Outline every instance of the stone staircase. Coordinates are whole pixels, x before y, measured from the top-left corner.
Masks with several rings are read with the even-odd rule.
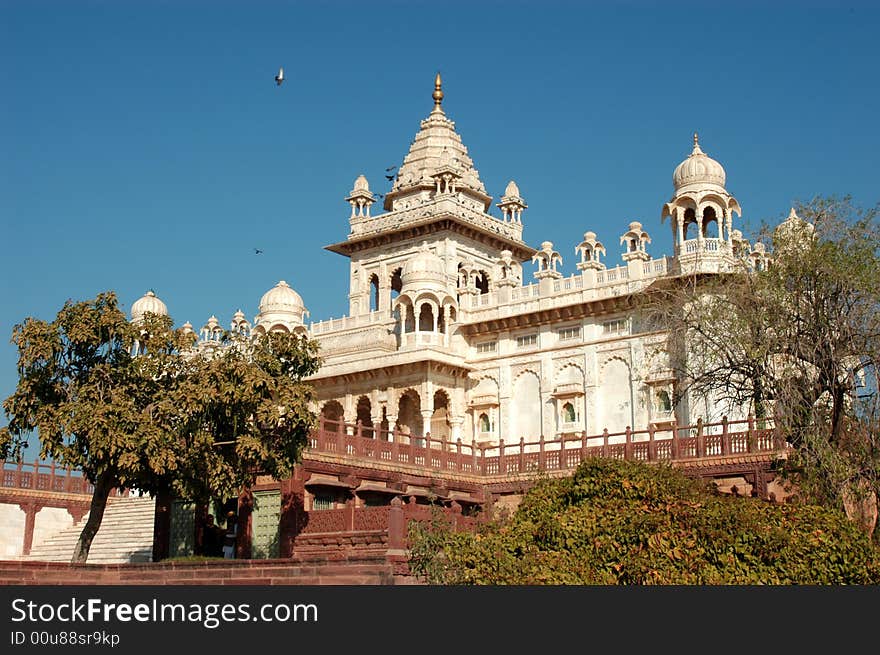
[[[100,528],[91,545],[87,563],[96,564],[140,562],[150,562],[152,558],[152,551],[155,499],[149,496],[113,497],[108,502]],[[70,562],[75,547],[83,526],[88,517],[88,513],[80,522],[56,534],[33,547],[30,554],[21,559],[26,560]]]

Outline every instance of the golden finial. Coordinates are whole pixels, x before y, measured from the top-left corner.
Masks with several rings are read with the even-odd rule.
[[[698,133],[696,132],[695,131],[693,136],[694,146],[698,146]]]
[[[436,76],[434,85],[435,87],[434,91],[432,95],[435,103],[435,109],[439,109],[442,102],[443,97],[442,86],[442,82],[440,73],[438,72]]]

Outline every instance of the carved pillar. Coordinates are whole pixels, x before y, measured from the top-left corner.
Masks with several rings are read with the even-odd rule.
[[[423,435],[427,435],[430,431],[433,414],[433,409],[422,409],[420,412],[422,419],[423,424],[422,427],[422,431]]]
[[[677,232],[677,245],[682,246],[684,239],[684,215],[685,211],[683,207],[679,207],[675,209],[675,225]]]
[[[462,429],[465,418],[464,416],[457,416],[455,417],[450,417],[449,420],[451,431],[450,441],[454,442],[457,440],[462,438]]]

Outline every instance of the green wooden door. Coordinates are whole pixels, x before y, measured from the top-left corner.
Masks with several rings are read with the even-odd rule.
[[[251,557],[255,559],[275,558],[279,557],[279,531],[281,496],[280,491],[258,491],[253,493],[254,505],[252,516],[252,527],[253,533],[251,553]]]
[[[169,558],[189,556],[194,555],[194,538],[195,504],[191,502],[173,501],[171,508],[171,521],[169,551]]]

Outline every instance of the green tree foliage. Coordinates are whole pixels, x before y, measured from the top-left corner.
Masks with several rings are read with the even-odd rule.
[[[857,526],[836,510],[805,504],[774,504],[758,499],[726,496],[671,467],[617,460],[594,459],[583,462],[570,478],[540,480],[526,495],[511,519],[489,524],[476,533],[452,531],[440,523],[411,526],[411,570],[433,584],[604,585],[877,584],[880,580],[880,551]]]
[[[313,390],[302,379],[318,369],[317,344],[297,336],[273,333],[250,341],[237,341],[226,335],[223,348],[209,358],[192,349],[192,335],[173,328],[170,318],[148,314],[137,325],[129,322],[111,291],[85,302],[68,301],[51,323],[30,317],[14,328],[13,340],[19,352],[17,389],[2,403],[10,423],[0,431],[0,455],[15,459],[35,431],[41,443],[41,456],[82,471],[94,487],[88,521],[84,525],[72,561],[84,562],[102,520],[108,497],[114,488],[138,489],[152,493],[171,490],[180,497],[204,502],[214,495],[229,495],[252,483],[258,473],[282,477],[289,474],[304,448],[316,418],[308,409]]]
[[[759,266],[747,246],[740,249],[743,264],[722,275],[685,275],[647,294],[640,310],[668,334],[668,351],[682,391],[688,391],[692,398],[707,397],[716,402],[749,407],[757,417],[771,417],[796,449],[786,470],[806,498],[836,507],[871,506],[880,488],[880,443],[878,439],[877,373],[880,354],[880,225],[877,207],[867,210],[855,207],[849,199],[819,198],[797,207],[798,216],[763,231],[763,240],[773,244],[767,266]],[[870,516],[866,528],[874,527]]]

